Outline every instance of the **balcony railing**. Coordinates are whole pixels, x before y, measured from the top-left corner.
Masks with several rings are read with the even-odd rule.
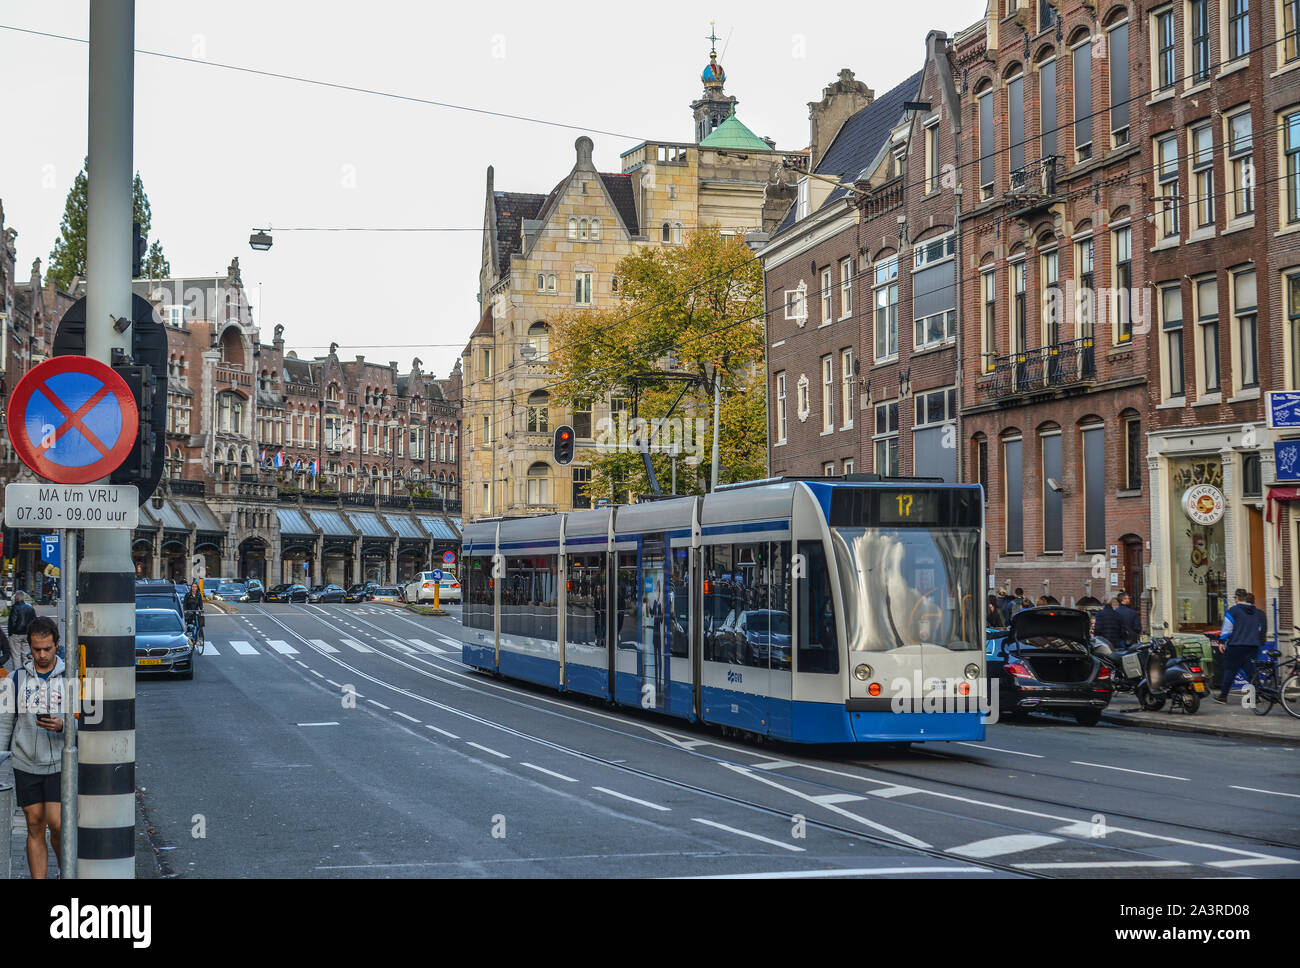
[[[1010,178],[1009,201],[1021,203],[1046,199],[1056,195],[1056,169],[1058,156],[1050,155],[1012,171]]]
[[[227,382],[233,385],[252,388],[252,374],[244,371],[241,368],[223,365],[216,365],[216,381],[221,382]]]
[[[204,481],[170,479],[165,483],[173,496],[206,497],[206,486]]]
[[[992,369],[985,373],[979,384],[983,396],[996,398],[1031,393],[1093,382],[1096,377],[1093,336],[994,358]]]

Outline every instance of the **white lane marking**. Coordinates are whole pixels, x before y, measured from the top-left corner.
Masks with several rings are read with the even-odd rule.
[[[746,873],[739,874],[705,875],[693,877],[684,877],[676,879],[788,879],[909,875],[954,874],[972,874],[987,875],[987,871],[977,867],[891,867],[889,868],[860,868]]]
[[[403,642],[393,639],[386,638],[382,639],[378,639],[379,642],[392,648],[394,648],[407,654],[413,654],[415,650]]]
[[[432,725],[425,724],[427,728],[452,739],[459,739],[459,736],[448,731]]]
[[[1190,862],[1169,860],[1160,861],[1125,861],[1103,862],[1068,862],[1024,863],[1011,865],[1017,869],[1032,870],[1104,869],[1109,868],[1158,868],[1178,866],[1190,866]]]
[[[804,848],[784,843],[780,841],[757,834],[728,826],[703,818],[691,818],[696,822],[785,849],[792,852],[804,852]]]
[[[1099,768],[1159,778],[1169,779],[1186,782],[1191,782],[1188,778],[1177,776],[1154,773],[1144,771],[1092,763],[1081,761],[1071,761],[1072,764],[1085,766],[1095,768]]]
[[[1292,859],[1263,857],[1256,859],[1242,859],[1210,862],[1207,866],[1225,869],[1252,866],[1263,866],[1300,863],[1299,861]]]
[[[1257,788],[1250,788],[1242,786],[1236,786],[1234,785],[1229,788],[1246,791],[1300,799],[1300,794],[1295,794],[1275,791],[1271,791]]]
[[[976,743],[960,741],[956,744],[983,750],[1007,753],[1022,756],[1036,758],[1045,758],[1045,756],[1040,754],[1035,754],[1012,750],[994,747],[981,743]]]
[[[827,805],[839,803],[862,801],[868,798],[864,796],[842,793],[829,794],[814,796],[813,800],[822,805]]]
[[[474,747],[482,751],[501,758],[510,758],[507,754],[502,753],[491,748],[472,742],[467,741],[467,745]]]
[[[324,675],[317,670],[309,669],[308,671],[315,676],[319,678],[324,679]]]
[[[448,650],[432,645],[420,639],[412,638],[407,640],[412,645],[420,649],[430,653],[439,655],[448,654]]]
[[[328,722],[309,722],[297,723],[296,725],[300,727],[312,727],[335,726],[340,724],[336,721],[330,721]]]
[[[232,640],[230,643],[231,647],[238,653],[242,655],[255,655],[260,654],[249,642],[242,640]]]
[[[331,679],[326,678],[326,682],[336,688],[342,688],[341,684],[338,683]]]
[[[304,661],[298,660],[294,660],[299,666],[305,669],[308,667]]]
[[[820,804],[826,809],[902,841],[910,845],[924,849],[929,849],[933,846],[921,840],[846,810],[834,804]],[[724,763],[726,768],[810,802],[816,802],[813,795],[805,794],[792,788],[777,783],[767,777],[756,774],[746,768]]]
[[[439,638],[447,644],[459,649],[462,645],[462,642],[458,640],[437,631],[431,630],[431,633],[435,636]]]
[[[984,839],[960,846],[950,848],[945,852],[975,859],[985,859],[1035,849],[1039,847],[1061,842],[1059,838],[1041,835],[1026,834],[1024,835],[1010,835]]]
[[[291,646],[288,642],[281,640],[268,640],[267,644],[276,651],[281,654],[288,655],[294,655],[298,654],[298,650]]]
[[[895,785],[888,787],[867,791],[873,796],[884,798],[890,798],[923,792],[925,792],[917,788],[901,785]]]
[[[327,654],[338,654],[340,650],[323,640],[317,639],[310,639],[309,642],[319,650]]]
[[[416,718],[397,710],[393,710],[394,714],[407,720],[414,723],[420,723],[420,720],[416,719]]]
[[[770,770],[781,769],[798,765],[790,761],[780,760],[771,760],[760,763],[752,764],[750,768],[757,769]]]
[[[558,779],[569,782],[578,782],[573,778],[533,764],[521,761],[520,765],[534,770]]]
[[[593,785],[592,789],[627,801],[636,803],[646,807],[666,812],[671,811],[671,808],[647,801],[603,787]]]
[[[1097,836],[1099,825],[1086,821],[1079,821],[1052,830],[1052,834],[1075,838],[1091,838]]]
[[[202,655],[207,655],[218,656],[221,654],[215,645],[215,644],[209,641],[204,643]]]
[[[371,704],[385,710],[389,710],[391,708],[375,700],[371,699],[367,699],[366,701]]]
[[[341,640],[343,644],[359,652],[366,653],[372,653],[374,650],[353,639],[346,638]]]

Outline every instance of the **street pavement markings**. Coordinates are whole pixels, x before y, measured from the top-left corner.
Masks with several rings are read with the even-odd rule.
[[[331,645],[324,640],[318,639],[309,639],[308,642],[321,651],[328,654],[338,654],[340,650]]]
[[[977,859],[988,859],[1035,849],[1041,847],[1063,842],[1060,838],[1042,835],[1025,834],[1021,835],[1010,835],[984,839],[948,849],[947,853]]]
[[[784,843],[780,841],[757,834],[732,827],[703,818],[692,818],[694,822],[698,823],[772,845],[793,852],[804,852],[804,848],[794,845]]]
[[[1245,791],[1300,799],[1300,794],[1296,794],[1239,786],[1234,785],[1229,788]]]
[[[297,723],[296,725],[300,727],[315,727],[338,726],[340,722],[334,721],[329,721],[327,722],[311,722]]]
[[[1071,761],[1072,764],[1095,768],[1105,769],[1128,773],[1173,780],[1185,782],[1191,782],[1188,778],[1177,776],[1155,773],[1144,771],[1079,761]]]
[[[390,707],[372,699],[365,700],[369,703],[387,711],[391,710],[391,707]]]
[[[230,643],[231,647],[238,653],[242,655],[256,655],[260,653],[248,642],[243,640],[232,640]]]
[[[533,764],[521,761],[521,766],[529,768],[552,777],[568,782],[577,782],[576,779]]]
[[[406,640],[412,645],[420,649],[433,654],[443,655],[448,654],[448,650],[432,645],[420,639],[411,638]]]
[[[792,879],[905,875],[960,874],[975,874],[987,876],[989,871],[978,867],[905,867],[863,868],[761,872],[734,874],[686,876],[677,879]]]
[[[205,641],[202,653],[205,657],[209,655],[218,656],[221,654],[215,645],[215,644],[209,641]]]
[[[510,759],[510,757],[506,754],[474,742],[467,741],[467,745],[500,758]]]
[[[268,640],[267,644],[277,652],[284,655],[294,655],[298,654],[298,650],[285,641],[281,640]]]
[[[416,718],[398,710],[393,710],[394,714],[413,723],[419,724],[421,721]]]
[[[386,638],[377,639],[380,643],[396,649],[406,654],[414,654],[416,650],[409,646],[405,643],[395,639]]]
[[[667,812],[671,811],[671,808],[657,804],[606,788],[599,786],[593,786],[592,789],[626,801],[632,802],[650,808],[661,811]]]
[[[372,653],[374,650],[355,640],[346,638],[342,639],[342,643],[358,652],[365,653]]]
[[[429,724],[425,724],[426,728],[452,739],[459,739],[459,736],[444,729]]]
[[[1043,755],[1024,752],[994,747],[989,746],[985,744],[958,741],[956,745],[961,745],[983,750],[1000,752],[1034,758],[1047,758]]]
[[[1011,865],[1017,869],[1026,870],[1072,870],[1119,868],[1162,868],[1182,866],[1191,866],[1191,862],[1179,861],[1104,861],[1102,862],[1061,862],[1023,863]]]

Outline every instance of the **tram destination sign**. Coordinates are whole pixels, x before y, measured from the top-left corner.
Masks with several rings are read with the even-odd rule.
[[[48,530],[54,528],[83,529],[135,529],[139,524],[138,489],[135,485],[13,483],[5,485],[5,527]]]

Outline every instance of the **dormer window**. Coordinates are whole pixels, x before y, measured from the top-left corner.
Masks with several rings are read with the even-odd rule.
[[[808,176],[803,176],[798,183],[798,190],[796,216],[797,219],[801,219],[806,218],[809,213],[809,191]]]

